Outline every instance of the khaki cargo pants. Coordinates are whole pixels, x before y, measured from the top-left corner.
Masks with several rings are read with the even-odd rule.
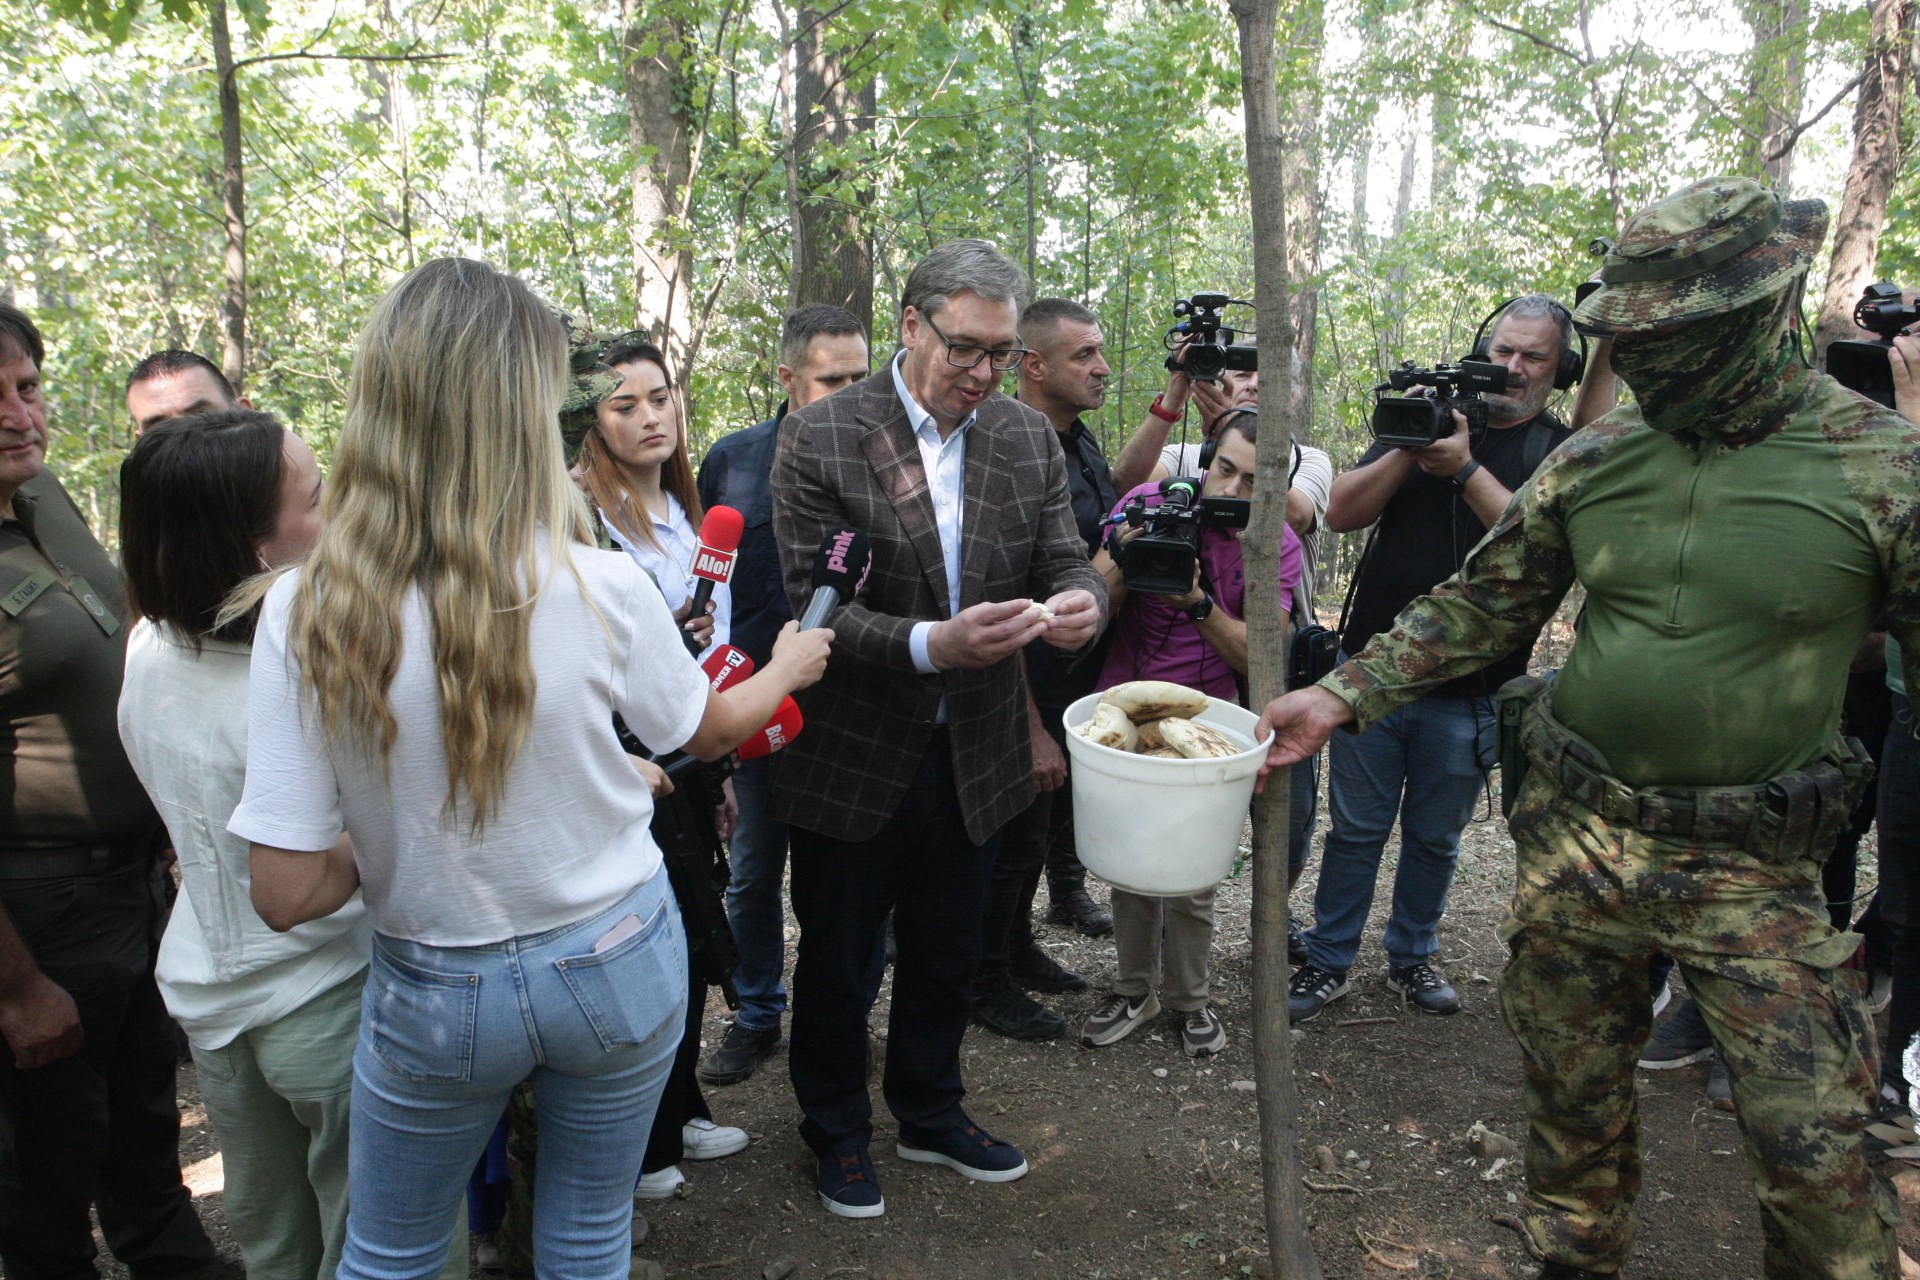
[[[1612,1275],[1629,1257],[1643,1168],[1633,1068],[1651,1030],[1648,959],[1661,950],[1676,958],[1727,1066],[1761,1212],[1767,1280],[1895,1280],[1899,1275],[1893,1229],[1899,1214],[1886,1181],[1867,1165],[1861,1132],[1876,1093],[1869,1024],[1855,975],[1840,970],[1859,938],[1830,928],[1814,858],[1766,859],[1727,844],[1687,844],[1607,822],[1535,772],[1528,777],[1510,822],[1519,860],[1513,909],[1501,932],[1511,951],[1500,985],[1503,1016],[1523,1050],[1527,1117],[1525,1226],[1542,1256],[1576,1268]]]

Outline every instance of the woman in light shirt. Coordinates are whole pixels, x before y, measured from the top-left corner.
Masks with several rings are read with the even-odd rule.
[[[542,1154],[533,1228],[536,1267],[566,1280],[625,1280],[629,1262],[632,1186],[685,1013],[685,939],[649,828],[653,808],[612,728],[615,712],[649,748],[717,759],[762,726],[786,694],[819,679],[831,633],[787,633],[754,678],[716,695],[687,651],[658,589],[628,557],[592,547],[586,508],[566,474],[556,422],[568,371],[565,333],[550,308],[518,280],[473,260],[440,259],[413,270],[377,305],[359,341],[325,506],[327,522],[309,559],[267,592],[252,658],[246,790],[228,828],[252,842],[252,898],[268,923],[284,928],[332,913],[362,887],[374,937],[354,1070],[349,1214],[341,1280],[426,1280],[444,1255],[462,1188],[516,1083],[530,1076],[541,1118]]]
[[[703,517],[685,430],[674,399],[673,385],[662,350],[638,334],[626,334],[608,343],[601,359],[623,377],[621,385],[597,406],[597,420],[582,444],[575,475],[589,497],[609,538],[654,578],[674,616],[694,638],[700,650],[729,640],[730,596],[726,585],[716,586],[703,617],[691,617],[693,582],[690,571]]]
[[[242,793],[247,748],[246,697],[257,604],[222,622],[216,618],[227,594],[262,570],[298,562],[319,534],[321,478],[312,450],[267,414],[239,409],[176,419],[147,430],[122,464],[120,538],[129,602],[141,617],[130,633],[118,724],[129,758],[167,825],[181,872],[181,889],[160,948],[156,976],[169,1011],[188,1036],[204,1105],[219,1138],[224,1163],[226,1216],[253,1280],[307,1280],[331,1275],[338,1262],[346,1214],[350,1057],[357,1034],[370,933],[365,910],[356,896],[331,916],[276,934],[248,902],[248,841],[226,832],[227,822]]]

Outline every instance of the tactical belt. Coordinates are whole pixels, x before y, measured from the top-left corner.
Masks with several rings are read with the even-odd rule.
[[[1522,745],[1529,760],[1570,797],[1609,821],[1655,835],[1684,841],[1738,845],[1757,853],[1823,857],[1873,774],[1873,762],[1856,739],[1841,737],[1826,758],[1757,785],[1714,787],[1631,787],[1610,773],[1603,755],[1552,717],[1549,697],[1540,697],[1528,707],[1521,724]]]
[[[152,836],[144,836],[106,845],[61,850],[27,851],[0,853],[0,883],[8,882],[103,875],[132,870],[151,861],[159,844]]]

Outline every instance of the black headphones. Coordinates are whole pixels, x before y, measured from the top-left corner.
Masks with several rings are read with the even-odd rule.
[[[1233,421],[1244,415],[1258,419],[1258,409],[1250,407],[1236,407],[1221,415],[1220,424],[1211,437],[1204,441],[1201,446],[1198,459],[1198,469],[1203,475],[1209,471],[1217,452],[1221,435]]]
[[[1569,346],[1562,352],[1554,373],[1553,386],[1556,391],[1566,391],[1580,381],[1588,356],[1585,336],[1573,326],[1571,313],[1559,302],[1549,299],[1556,319],[1560,321],[1564,332],[1574,335],[1580,341],[1578,354]],[[1486,316],[1476,331],[1468,358],[1481,361],[1488,360],[1491,340],[1491,329],[1504,311],[1521,297],[1517,296],[1505,300]]]

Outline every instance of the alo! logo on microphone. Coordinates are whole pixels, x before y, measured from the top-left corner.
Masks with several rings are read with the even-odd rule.
[[[729,581],[735,557],[734,551],[721,551],[702,544],[697,546],[691,570],[692,575],[722,583]]]

